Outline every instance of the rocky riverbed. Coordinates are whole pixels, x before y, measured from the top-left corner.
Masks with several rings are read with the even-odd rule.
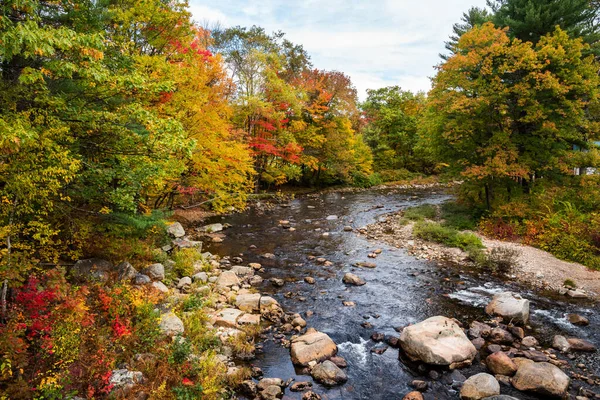
[[[314,194],[278,205],[266,206],[223,218],[216,217],[198,226],[186,227],[187,235],[175,239],[176,246],[193,246],[202,240],[205,260],[213,265],[211,273],[201,272],[166,287],[172,297],[187,296],[190,288],[202,287],[215,298],[210,321],[223,343],[222,359],[233,375],[246,366],[253,374],[237,388],[238,397],[252,399],[470,399],[493,398],[542,399],[552,397],[599,398],[600,367],[595,349],[599,342],[597,308],[592,299],[553,298],[508,280],[474,270],[457,255],[456,263],[449,263],[446,257],[436,258],[390,245],[366,228],[376,222],[384,223],[390,214],[414,205],[443,202],[450,197],[434,190],[389,189],[378,191]],[[245,354],[233,354],[228,338],[245,330],[249,324],[262,327]],[[173,329],[179,329],[175,317],[166,311],[162,318],[174,321]],[[146,275],[153,286],[160,281]]]

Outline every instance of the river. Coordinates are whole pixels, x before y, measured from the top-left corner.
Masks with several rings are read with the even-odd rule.
[[[570,301],[560,298],[550,298],[494,277],[470,272],[464,268],[416,259],[407,252],[344,230],[344,226],[361,227],[375,222],[389,213],[425,203],[438,204],[452,197],[440,190],[410,190],[388,189],[352,192],[334,192],[303,196],[271,209],[257,207],[243,213],[214,218],[207,222],[219,222],[231,224],[222,243],[212,244],[206,250],[222,256],[242,256],[245,262],[259,262],[265,267],[263,292],[272,294],[282,305],[286,312],[299,313],[307,320],[309,326],[326,333],[338,344],[339,354],[347,360],[349,381],[343,386],[328,388],[315,383],[313,390],[328,399],[400,399],[411,390],[410,383],[413,379],[424,379],[432,382],[433,388],[424,397],[432,399],[458,399],[458,394],[441,379],[429,379],[427,371],[418,372],[412,364],[399,360],[398,350],[391,348],[380,355],[371,352],[371,348],[383,346],[369,339],[373,332],[399,336],[395,329],[437,315],[451,316],[467,324],[475,318],[484,319],[483,308],[495,293],[513,289],[532,301],[531,330],[526,330],[548,346],[553,335],[558,333],[585,338],[600,346],[600,318],[594,304],[588,301]],[[266,377],[293,378],[299,381],[313,381],[309,375],[298,375],[290,359],[289,350],[271,335],[262,343],[263,349],[251,363],[262,369]],[[365,286],[348,287],[340,281],[345,272],[353,272],[368,282]],[[564,317],[567,312],[576,312],[588,318],[591,325],[582,328],[571,325]],[[573,363],[584,362],[593,369],[587,373],[600,374],[599,363],[595,355],[577,355]],[[523,394],[503,385],[502,392],[523,399],[540,398]],[[373,269],[352,267],[356,261],[374,261],[378,266]],[[282,288],[273,287],[266,279],[271,277],[282,278],[287,282]],[[462,372],[467,376],[485,369],[476,361],[473,366]],[[327,258],[333,266],[319,265],[311,256]],[[279,226],[279,220],[288,220],[296,230],[290,231]],[[366,256],[376,248],[383,250],[375,261]],[[301,394],[286,391],[286,399],[300,399]],[[306,276],[314,277],[317,284],[311,285],[303,282]],[[272,261],[260,257],[265,253],[273,253],[276,257]],[[356,307],[344,307],[343,301],[355,301]],[[315,312],[311,317],[305,317],[308,310]],[[366,320],[373,328],[361,326]]]

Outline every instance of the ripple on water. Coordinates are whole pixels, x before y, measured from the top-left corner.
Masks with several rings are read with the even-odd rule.
[[[466,289],[460,290],[456,292],[449,294],[448,297],[457,300],[462,303],[477,307],[483,306],[488,304],[494,295],[508,290],[503,287],[493,287],[490,285],[485,285],[483,286],[478,286]]]
[[[345,342],[338,344],[338,348],[339,352],[346,360],[364,367],[367,363],[367,357],[369,353],[367,346],[368,341],[359,336],[359,343],[349,342]]]

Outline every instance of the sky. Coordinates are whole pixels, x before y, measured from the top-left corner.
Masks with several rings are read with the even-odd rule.
[[[430,77],[435,76],[435,66],[440,63],[439,53],[445,52],[444,43],[452,31],[452,27],[471,6],[483,7],[486,0],[211,0],[189,0],[194,20],[206,27],[218,22],[222,27],[259,25],[269,32],[283,31],[291,42],[303,45],[310,55],[314,68],[342,71],[351,77],[361,99],[366,98],[366,89],[374,89],[394,85],[413,91],[428,91],[431,86]]]

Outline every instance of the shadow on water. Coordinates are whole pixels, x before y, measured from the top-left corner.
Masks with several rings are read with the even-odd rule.
[[[315,391],[328,399],[400,399],[411,389],[409,385],[413,379],[424,379],[399,359],[398,351],[390,348],[381,355],[372,354],[370,349],[378,345],[369,338],[375,332],[398,336],[394,328],[405,326],[435,315],[454,317],[464,322],[483,317],[483,307],[496,292],[510,289],[518,291],[532,300],[532,327],[546,345],[557,332],[576,335],[598,344],[600,339],[598,313],[587,304],[580,305],[544,298],[512,284],[452,267],[416,259],[407,252],[344,230],[344,226],[361,227],[374,222],[389,213],[420,204],[438,204],[451,198],[447,194],[430,190],[389,190],[343,193],[329,193],[299,198],[270,210],[253,209],[245,213],[216,218],[212,222],[226,222],[232,225],[226,232],[225,242],[210,245],[207,250],[222,256],[243,254],[244,262],[259,262],[266,268],[263,278],[278,277],[287,281],[283,288],[272,287],[266,279],[260,291],[273,294],[286,311],[303,315],[310,310],[315,314],[307,318],[308,326],[327,333],[338,344],[339,352],[348,362],[348,384],[330,389],[315,383]],[[291,362],[288,350],[270,337],[252,364],[262,368],[266,377],[294,378],[299,381],[312,381],[310,376],[298,375]],[[568,312],[578,312],[590,319],[590,327],[578,328],[570,325],[563,316]],[[364,287],[349,287],[340,282],[344,272],[354,272],[368,282]],[[369,261],[366,255],[376,248],[384,250],[375,261],[377,267],[373,269],[352,267],[356,261]],[[457,394],[441,384],[433,384],[441,387],[424,397],[433,399],[458,398]],[[502,392],[523,399],[534,398],[502,386]],[[333,262],[332,266],[319,265],[308,256],[322,257]],[[295,231],[286,230],[279,226],[279,220],[289,220]],[[476,363],[464,375],[483,371],[483,367]],[[302,394],[286,391],[286,398],[299,400]],[[315,277],[317,283],[311,286],[302,280],[307,276]],[[275,253],[274,261],[259,257],[263,253]],[[342,301],[353,301],[356,307],[344,307]],[[361,326],[367,320],[374,328],[367,329]],[[594,373],[600,372],[596,361]]]

